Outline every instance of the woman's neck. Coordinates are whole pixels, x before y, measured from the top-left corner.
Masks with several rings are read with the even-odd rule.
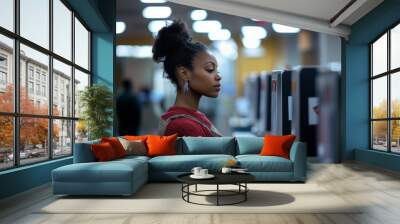
[[[192,91],[191,91],[187,94],[185,94],[180,91],[177,94],[174,106],[176,106],[188,108],[195,110],[198,110],[198,107],[201,96],[200,94],[197,94]]]

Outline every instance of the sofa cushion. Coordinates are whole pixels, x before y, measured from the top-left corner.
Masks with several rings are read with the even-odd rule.
[[[236,155],[253,154],[258,154],[260,153],[264,143],[264,138],[262,137],[236,137]]]
[[[118,158],[115,151],[110,143],[106,142],[104,142],[97,144],[93,144],[91,145],[91,149],[96,159],[96,160],[101,162],[113,160]]]
[[[235,143],[233,137],[183,137],[179,139],[177,149],[178,150],[177,154],[193,155],[206,154],[219,154],[234,155],[235,151]]]
[[[275,156],[271,156],[249,155],[239,155],[235,157],[238,160],[239,164],[242,168],[246,168],[251,172],[292,172],[293,170],[293,164],[291,160],[286,159],[282,157]]]
[[[126,156],[126,152],[123,146],[119,140],[118,137],[104,137],[100,140],[103,142],[108,142],[112,147],[114,151],[117,158],[121,158]]]
[[[292,145],[295,140],[296,136],[294,135],[275,136],[273,135],[265,135],[264,138],[264,144],[262,149],[260,155],[265,156],[279,156],[288,159],[290,159],[290,149]]]
[[[177,135],[176,133],[171,135],[166,136],[150,135],[147,137],[146,141],[148,149],[148,156],[154,157],[156,156],[171,155],[175,155],[176,153],[176,143]]]
[[[236,159],[230,155],[223,155],[209,154],[207,155],[186,155],[164,156],[154,157],[149,160],[149,170],[153,172],[156,171],[171,172],[169,171],[180,172],[191,172],[192,167],[202,167],[214,172],[218,171],[226,164],[229,159]]]
[[[119,137],[118,138],[123,147],[126,152],[126,155],[139,155],[143,156],[147,155],[147,150],[145,141],[139,140],[126,140],[125,138]]]
[[[67,165],[56,169],[52,171],[53,181],[62,182],[128,182],[132,181],[132,177],[135,172],[147,172],[147,164],[144,160],[138,159],[120,159],[122,160],[117,160],[105,162],[101,162],[79,163]]]

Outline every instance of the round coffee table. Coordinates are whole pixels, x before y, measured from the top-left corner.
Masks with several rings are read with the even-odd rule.
[[[255,178],[253,175],[246,173],[230,173],[226,174],[218,173],[213,174],[215,177],[211,179],[194,179],[190,177],[191,173],[179,175],[177,178],[182,184],[181,190],[182,192],[182,199],[187,202],[190,203],[202,205],[216,205],[214,204],[207,204],[197,203],[190,200],[190,196],[216,197],[216,204],[217,206],[238,204],[247,200],[247,193],[249,190],[246,184],[255,180]],[[240,200],[229,203],[221,203],[220,201],[221,197],[229,197],[231,196],[241,196]],[[196,185],[216,185],[216,190],[198,190]],[[228,190],[220,189],[220,185],[234,185],[238,186],[238,190]],[[190,191],[190,186],[195,185],[195,191]],[[215,192],[215,194],[206,194],[204,193]]]

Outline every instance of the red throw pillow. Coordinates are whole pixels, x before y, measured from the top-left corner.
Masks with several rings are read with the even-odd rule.
[[[153,156],[170,155],[175,155],[176,153],[176,149],[175,145],[177,137],[177,133],[172,135],[166,136],[162,136],[150,135],[148,136],[146,141],[148,149],[148,156],[155,157]]]
[[[126,155],[126,151],[123,146],[119,141],[117,137],[103,137],[101,140],[101,142],[106,142],[110,143],[110,144],[114,150],[116,155],[118,158],[125,157]]]
[[[278,156],[283,157],[287,159],[290,159],[290,149],[292,145],[295,140],[296,136],[292,135],[278,136],[269,135],[265,135],[264,138],[264,144],[262,149],[260,153],[260,155],[265,156]]]
[[[109,161],[117,158],[115,152],[110,143],[106,142],[104,142],[97,144],[93,144],[91,145],[91,149],[97,161]]]

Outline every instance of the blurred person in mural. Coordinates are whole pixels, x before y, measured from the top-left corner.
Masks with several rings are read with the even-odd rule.
[[[117,98],[116,108],[117,112],[118,121],[119,127],[119,135],[138,135],[141,118],[141,102],[135,94],[133,90],[133,85],[132,80],[126,79],[122,81],[122,91]]]
[[[162,62],[166,76],[177,88],[177,94],[174,105],[161,115],[159,129],[159,134],[164,135],[178,134],[178,136],[196,136],[211,137],[222,136],[205,114],[198,110],[200,100],[203,95],[208,97],[217,98],[221,87],[220,83],[221,77],[218,71],[218,64],[215,58],[203,43],[193,41],[188,31],[184,22],[179,21],[175,21],[171,24],[161,29],[158,34],[152,49],[153,55],[153,60],[158,63]]]

